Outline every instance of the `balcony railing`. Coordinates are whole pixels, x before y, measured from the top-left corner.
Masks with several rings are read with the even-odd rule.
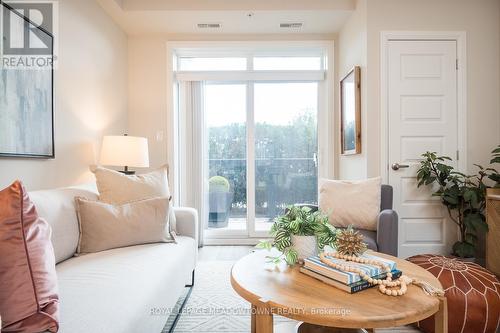
[[[295,203],[317,203],[317,162],[315,158],[257,158],[255,162],[255,200],[256,218],[266,218],[270,220],[282,213],[286,206]],[[242,218],[246,216],[247,204],[247,198],[246,159],[209,159],[209,173],[210,177],[217,175],[225,177],[229,181],[232,198],[230,217],[235,218]]]

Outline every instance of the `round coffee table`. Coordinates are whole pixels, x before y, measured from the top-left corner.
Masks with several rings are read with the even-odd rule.
[[[375,328],[386,328],[410,324],[434,316],[436,333],[447,333],[447,313],[446,298],[428,296],[418,287],[410,285],[405,296],[395,297],[382,295],[376,287],[354,294],[350,294],[319,281],[300,272],[298,266],[288,267],[284,264],[277,266],[266,263],[269,252],[265,250],[259,250],[239,260],[233,267],[231,273],[231,283],[233,288],[239,295],[252,304],[251,323],[252,333],[273,333],[273,314],[284,316],[304,323],[297,332],[358,332]],[[396,261],[398,269],[402,270],[405,275],[423,280],[441,289],[440,281],[424,269],[407,261],[387,255],[373,252],[375,254]]]

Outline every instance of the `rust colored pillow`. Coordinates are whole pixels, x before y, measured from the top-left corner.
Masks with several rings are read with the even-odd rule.
[[[48,330],[56,333],[58,329],[58,306],[57,281],[54,252],[50,238],[51,230],[47,222],[39,217],[34,206],[21,182],[17,181],[9,187],[0,192],[0,311],[2,322],[2,332],[42,332]]]
[[[500,282],[494,275],[477,264],[438,255],[425,254],[411,257],[406,259],[424,268],[438,278],[444,288],[448,309],[448,333],[495,333],[499,327],[500,319]],[[434,317],[419,322],[419,326],[423,332],[434,333]]]

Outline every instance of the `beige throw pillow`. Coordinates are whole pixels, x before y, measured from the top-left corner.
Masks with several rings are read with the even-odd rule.
[[[170,235],[168,224],[169,202],[168,198],[156,198],[137,201],[119,205],[113,205],[98,201],[94,201],[79,197],[75,199],[80,231],[80,235],[77,253],[92,253],[115,248],[142,244],[173,241]]]
[[[328,215],[330,223],[337,227],[346,227],[352,224],[355,228],[369,230],[376,230],[378,217],[380,211],[381,193],[381,177],[358,181],[352,181],[330,180],[324,179],[320,180],[319,201],[319,207],[322,212]]]
[[[109,203],[118,204],[155,197],[165,197],[170,198],[170,193],[168,185],[167,168],[163,167],[159,169],[146,174],[136,175],[127,175],[107,168],[97,167],[94,172],[99,193],[100,200]]]
[[[128,202],[159,197],[164,197],[171,198],[168,181],[168,167],[165,166],[146,174],[134,175],[126,175],[117,171],[101,167],[97,167],[93,172],[95,175],[100,200],[106,203],[115,204],[123,204]],[[171,230],[176,232],[176,223],[174,211],[170,202],[169,217]]]

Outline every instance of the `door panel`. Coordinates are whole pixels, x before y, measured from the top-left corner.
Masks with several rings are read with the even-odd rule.
[[[300,83],[281,82],[277,83],[255,83],[254,87],[255,153],[255,232],[265,231],[262,235],[266,235],[276,216],[283,214],[286,206],[298,203],[317,203],[317,136],[318,90],[318,83],[314,82]]]
[[[207,156],[204,180],[208,186],[206,196],[208,219],[205,234],[206,238],[222,238],[267,237],[275,217],[283,213],[286,206],[298,203],[317,203],[317,191],[318,169],[317,161],[318,143],[317,130],[318,96],[319,90],[317,82],[279,82],[275,83],[253,82],[227,82],[223,83],[209,82],[204,84],[204,122],[207,144]]]
[[[456,41],[390,41],[388,49],[388,77],[389,166],[394,163],[410,166],[396,171],[389,167],[389,183],[395,188],[394,205],[400,217],[399,256],[406,257],[419,253],[434,252],[448,254],[456,237],[456,228],[446,217],[446,213],[438,199],[431,197],[431,188],[417,188],[416,177],[421,154],[426,151],[434,151],[439,154],[455,157],[458,145],[457,138],[457,84],[456,61]]]
[[[205,183],[209,184],[207,196],[208,210],[208,233],[220,230],[228,230],[233,234],[247,234],[247,172],[246,165],[247,161],[246,146],[247,127],[246,120],[246,85],[235,83],[228,84],[206,83],[204,93],[204,107],[207,137],[208,158]]]

